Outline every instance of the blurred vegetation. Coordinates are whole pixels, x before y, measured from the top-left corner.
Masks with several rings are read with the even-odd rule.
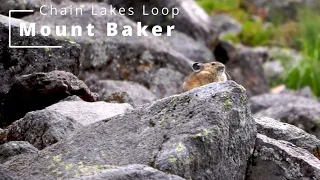
[[[301,10],[299,13],[299,33],[297,37],[299,41],[302,45],[301,50],[303,57],[301,61],[293,68],[288,70],[288,74],[286,80],[286,84],[289,88],[298,89],[302,88],[306,86],[310,86],[313,92],[316,96],[320,97],[320,37],[320,31],[319,33],[320,25],[318,22],[320,22],[320,13],[316,12]]]
[[[231,34],[227,34],[222,37],[223,40],[230,40],[235,43],[240,43],[249,46],[275,46],[296,49],[302,53],[302,60],[297,63],[295,62],[291,62],[290,56],[284,55],[279,55],[273,58],[280,60],[286,70],[287,75],[283,78],[283,82],[271,82],[271,85],[275,85],[285,83],[288,88],[299,89],[309,85],[316,96],[320,97],[320,22],[320,13],[304,9],[300,9],[297,19],[287,21],[281,11],[275,11],[271,16],[273,17],[266,23],[266,15],[263,10],[247,4],[242,4],[242,0],[221,0],[217,1],[211,0],[197,0],[197,3],[209,14],[213,16],[218,13],[225,13],[230,15],[242,24],[242,30],[238,35]]]

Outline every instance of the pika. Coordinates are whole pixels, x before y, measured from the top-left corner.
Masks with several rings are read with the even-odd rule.
[[[192,65],[192,68],[194,72],[186,78],[184,83],[183,84],[183,91],[185,92],[197,87],[198,87],[214,82],[220,82],[227,81],[227,73],[226,75],[225,65],[219,62],[212,62],[203,64],[197,62]]]

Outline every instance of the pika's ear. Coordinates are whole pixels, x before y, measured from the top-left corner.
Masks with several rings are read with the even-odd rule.
[[[202,70],[204,65],[201,63],[196,62],[196,64],[195,62],[192,66],[192,68],[194,72],[198,72]]]

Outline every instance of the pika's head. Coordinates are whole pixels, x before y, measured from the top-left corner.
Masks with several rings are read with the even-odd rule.
[[[197,73],[198,72],[207,71],[205,72],[210,72],[212,74],[216,74],[218,76],[225,74],[225,65],[219,62],[214,62],[206,63],[202,64],[202,63],[197,62],[192,65],[192,67],[193,71]]]

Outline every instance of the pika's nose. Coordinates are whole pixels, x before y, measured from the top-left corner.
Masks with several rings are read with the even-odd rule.
[[[220,64],[217,68],[218,71],[224,71],[225,70],[225,66],[222,64]]]

